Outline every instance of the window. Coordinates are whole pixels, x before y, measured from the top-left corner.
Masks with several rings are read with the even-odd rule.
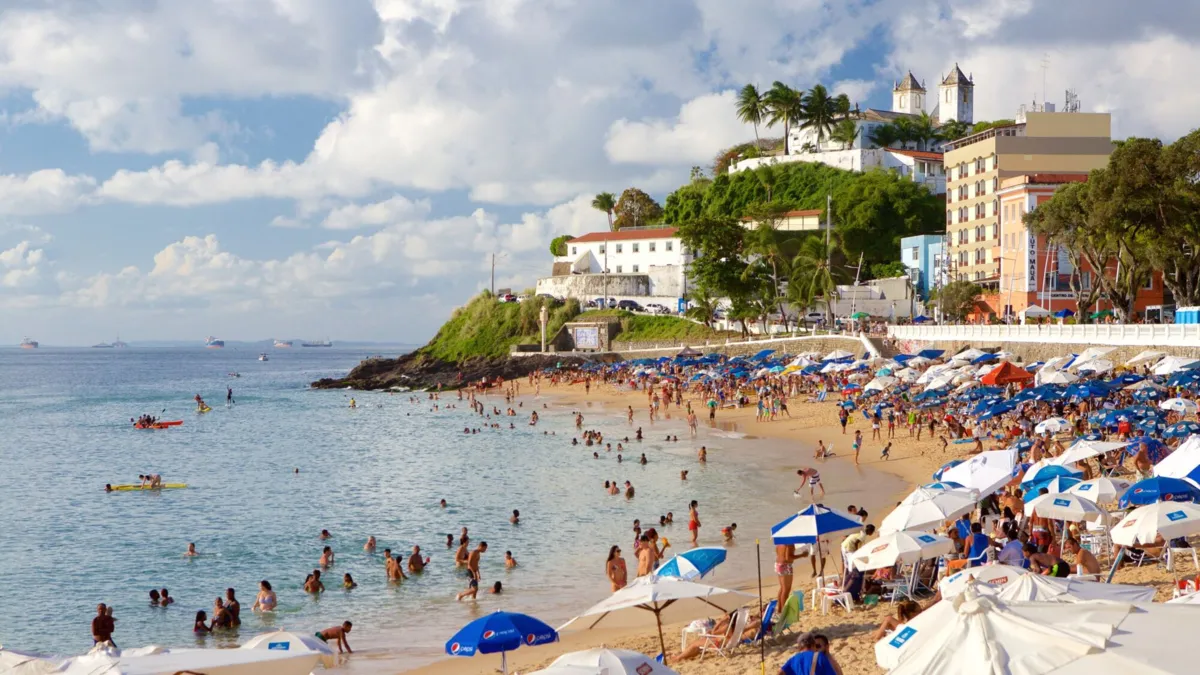
[[[621,265],[617,265],[616,268],[616,273],[619,274],[623,272],[622,267]]]
[[[994,177],[992,180],[992,191],[994,192],[998,191],[998,177]]]
[[[603,244],[599,246],[598,251],[599,254],[605,254],[606,252],[606,248]]]
[[[651,252],[655,252],[656,248],[656,242],[649,242],[648,247],[648,251]]]
[[[665,242],[665,251],[669,252],[673,250],[673,241],[669,240]]]
[[[1154,286],[1153,281],[1153,275],[1147,278],[1146,282],[1142,289],[1148,291],[1153,290]]]
[[[571,248],[571,255],[577,255],[577,247],[573,246]]]
[[[947,211],[947,216],[946,220],[948,225],[952,224],[953,222],[954,211],[951,209]]]
[[[958,264],[961,266],[966,266],[968,258],[966,251],[959,251],[959,260]]]
[[[998,223],[993,223],[992,228],[992,239],[999,239],[1000,233],[1000,227]]]
[[[632,252],[634,253],[638,253],[639,251],[639,244],[635,242],[635,243],[632,244]]]
[[[962,95],[962,101],[964,104],[968,103],[968,95],[967,91],[964,90],[963,94]]]
[[[981,173],[985,171],[985,158],[977,158],[975,162],[975,173]]]
[[[639,266],[637,265],[633,265],[632,268],[632,272],[635,273],[635,274],[639,272]]]
[[[919,261],[919,247],[915,246],[911,248],[911,257],[914,262]]]
[[[622,253],[622,244],[616,244],[615,247],[615,253],[619,254]]]
[[[992,203],[991,208],[990,216],[997,216],[999,212],[999,199],[994,199]]]
[[[946,91],[946,102],[951,102],[952,91],[948,88]]]

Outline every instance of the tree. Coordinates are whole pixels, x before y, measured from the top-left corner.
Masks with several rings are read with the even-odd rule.
[[[844,149],[849,149],[853,147],[861,131],[857,123],[851,119],[843,119],[835,125],[830,135],[830,139],[841,144]]]
[[[961,120],[949,120],[941,125],[938,129],[938,133],[941,140],[948,141],[957,140],[967,135],[971,132],[971,127]]]
[[[941,309],[943,316],[960,321],[965,319],[972,311],[978,298],[982,292],[982,287],[968,281],[952,281],[931,293],[931,299],[935,301]]]
[[[688,269],[689,277],[694,287],[707,289],[712,293],[732,298],[744,292],[742,274],[746,266],[743,256],[744,238],[747,230],[732,218],[699,218],[679,223],[678,235],[683,243],[695,255]]]
[[[922,111],[918,117],[910,120],[914,140],[919,144],[920,149],[927,150],[930,142],[937,140],[938,136],[937,127],[932,117],[926,112]]]
[[[747,257],[749,263],[742,275],[742,280],[749,283],[754,276],[761,276],[761,282],[752,285],[760,289],[765,287],[770,289],[771,304],[777,307],[786,328],[787,324],[782,282],[790,276],[791,260],[795,256],[797,241],[796,234],[777,229],[776,224],[783,214],[784,210],[767,205],[754,210],[748,215],[758,223],[756,228],[747,232],[744,237],[743,255]]]
[[[1162,270],[1164,284],[1171,292],[1178,306],[1200,306],[1200,184],[1195,177],[1200,176],[1200,131],[1193,131],[1165,148],[1162,153],[1163,173],[1168,184],[1164,186],[1169,193],[1169,201],[1163,205],[1164,222],[1158,237],[1148,238],[1150,260],[1156,269]]]
[[[901,117],[896,120],[893,124],[896,130],[897,139],[900,143],[902,149],[907,149],[910,143],[916,144],[918,138],[916,126],[911,118]]]
[[[899,277],[908,275],[908,268],[902,261],[892,261],[885,263],[880,263],[872,264],[869,269],[872,277],[876,279],[883,279]]]
[[[613,224],[615,229],[652,225],[660,221],[664,214],[662,207],[646,193],[637,188],[630,187],[623,191],[613,210],[616,218]]]
[[[907,236],[940,232],[945,226],[945,211],[941,201],[922,185],[890,172],[876,169],[862,173],[833,191],[835,229],[847,259],[857,259],[861,253],[867,266],[894,261],[900,246],[900,239]]]
[[[757,146],[759,142],[758,126],[767,114],[769,109],[767,102],[756,86],[752,84],[746,84],[739,93],[737,105],[737,115],[739,120],[753,125],[755,136],[755,145]]]
[[[566,256],[568,249],[565,243],[574,237],[571,235],[561,235],[552,240],[549,247],[550,251],[553,256]]]
[[[790,140],[790,125],[800,119],[803,108],[803,100],[801,92],[795,90],[779,81],[775,81],[770,89],[764,96],[767,106],[767,125],[769,129],[782,122],[784,130],[784,155],[789,154],[788,144]]]
[[[707,327],[711,328],[719,303],[719,298],[708,288],[704,286],[697,286],[689,293],[687,297],[691,306],[686,310],[685,315],[689,317],[700,321]]]
[[[1110,257],[1107,252],[1096,246],[1098,240],[1092,240],[1093,229],[1089,220],[1089,186],[1085,183],[1072,183],[1061,187],[1050,200],[1044,202],[1022,217],[1030,232],[1046,237],[1048,246],[1061,247],[1066,251],[1072,270],[1069,283],[1075,297],[1077,321],[1086,322],[1093,306],[1099,298],[1103,286],[1099,283],[1084,285],[1081,270],[1086,259],[1090,268],[1094,261],[1102,271],[1108,267]]]
[[[765,164],[754,170],[755,176],[766,192],[767,202],[770,203],[772,198],[772,190],[778,182],[779,177],[773,165]]]
[[[830,95],[827,89],[822,84],[815,84],[803,98],[800,113],[801,129],[814,130],[818,146],[832,132],[838,113],[838,100]]]
[[[831,265],[834,251],[832,247],[827,247],[823,238],[819,236],[809,235],[802,240],[791,265],[791,280],[788,286],[787,298],[798,306],[808,310],[819,304],[824,304],[826,311],[827,325],[833,325],[833,304],[838,298],[837,284],[842,275],[840,270]]]
[[[591,204],[592,208],[605,212],[607,216],[610,231],[614,231],[614,226],[613,213],[616,206],[615,196],[611,193],[603,192],[596,195]]]
[[[972,127],[970,133],[973,134],[982,132],[992,128],[1008,126],[1011,126],[1015,124],[1015,120],[1011,119],[997,119],[999,120],[975,122]]]
[[[868,136],[868,140],[874,147],[881,148],[890,148],[900,141],[899,132],[895,125],[891,124],[883,124],[874,128]]]

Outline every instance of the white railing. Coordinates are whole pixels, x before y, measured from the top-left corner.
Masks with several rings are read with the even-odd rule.
[[[1068,344],[1088,344],[1122,346],[1153,346],[1200,347],[1200,324],[1084,324],[1080,325],[931,325],[889,326],[888,335],[901,340],[991,342],[1022,342]]]

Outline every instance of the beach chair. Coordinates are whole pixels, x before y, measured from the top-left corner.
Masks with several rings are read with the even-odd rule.
[[[771,629],[774,636],[780,636],[798,624],[799,618],[801,613],[804,609],[804,591],[793,591],[784,604],[783,609],[776,612],[778,617],[775,621]]]
[[[1193,562],[1193,571],[1200,571],[1200,559],[1195,548],[1189,542],[1189,546],[1185,547],[1171,546],[1166,549],[1166,565],[1167,571],[1174,571],[1176,558],[1182,556],[1185,560],[1189,553]]]
[[[774,599],[767,604],[763,610],[762,620],[759,629],[752,639],[744,641],[745,644],[754,644],[766,638],[767,634],[771,627],[771,623],[775,620],[776,609],[778,601]]]
[[[840,583],[836,578],[826,582],[823,577],[817,576],[818,585],[814,588],[812,602],[814,609],[819,607],[822,614],[828,614],[830,608],[840,604],[849,612],[853,609],[853,599],[851,595],[843,590]]]
[[[728,658],[739,645],[741,641],[740,637],[745,628],[748,621],[749,612],[748,608],[740,608],[734,612],[733,619],[724,635],[717,635],[705,634],[701,636],[704,640],[700,647],[700,661],[703,661],[705,654],[711,651]]]

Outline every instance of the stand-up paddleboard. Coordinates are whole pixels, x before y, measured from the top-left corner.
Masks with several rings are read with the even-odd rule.
[[[112,485],[112,491],[132,491],[170,489],[184,489],[188,487],[188,484],[172,483],[168,483],[152,488],[148,486],[143,486],[139,484],[132,484]]]

